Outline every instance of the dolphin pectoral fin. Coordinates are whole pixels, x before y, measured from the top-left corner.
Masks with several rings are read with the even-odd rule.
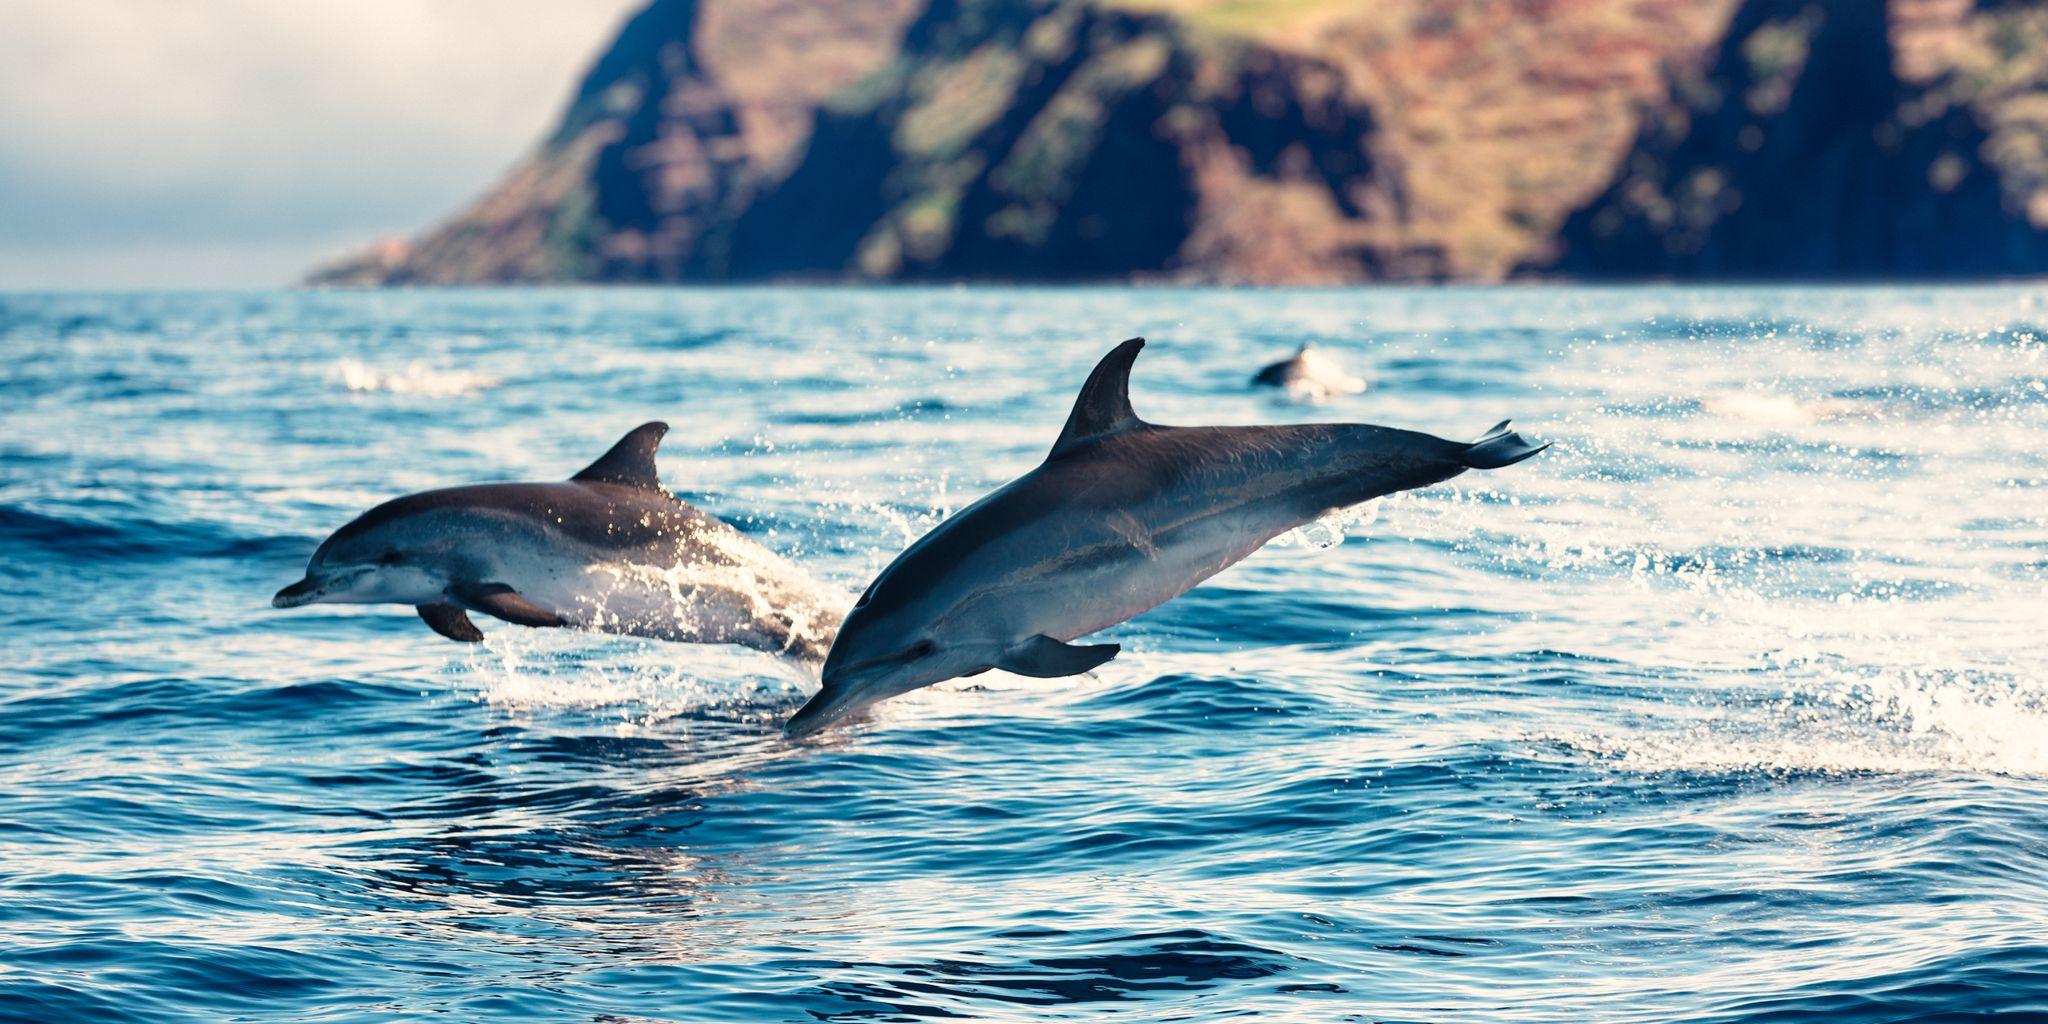
[[[468,617],[464,609],[448,603],[416,606],[418,613],[434,632],[453,641],[469,643],[481,642],[485,637]]]
[[[540,628],[561,627],[566,622],[557,614],[533,603],[505,584],[500,583],[461,584],[450,592],[462,606],[512,623]]]
[[[1080,674],[1091,670],[1112,659],[1121,650],[1118,644],[1076,645],[1064,643],[1041,633],[1008,650],[995,666],[1011,673],[1032,677],[1049,678]]]

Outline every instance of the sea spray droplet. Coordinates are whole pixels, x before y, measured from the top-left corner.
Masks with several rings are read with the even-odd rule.
[[[1293,531],[1294,538],[1304,546],[1314,549],[1326,549],[1341,544],[1345,538],[1344,525],[1340,522],[1318,519]]]
[[[1336,547],[1346,539],[1348,528],[1369,525],[1378,518],[1378,499],[1352,506],[1333,510],[1302,526],[1289,531],[1275,542],[1282,546],[1298,544],[1311,549],[1320,550]]]

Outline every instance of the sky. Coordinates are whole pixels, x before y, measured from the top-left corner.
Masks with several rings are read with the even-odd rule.
[[[0,289],[259,287],[291,284],[311,266],[387,233],[412,234],[475,198],[537,140],[561,110],[575,81],[639,0],[9,0],[0,35]]]

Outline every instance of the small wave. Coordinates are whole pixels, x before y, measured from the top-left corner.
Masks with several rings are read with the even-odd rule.
[[[1178,673],[1158,676],[1134,686],[1115,687],[1087,693],[1075,706],[1082,711],[1117,712],[1109,721],[1119,730],[1209,730],[1236,723],[1251,727],[1268,727],[1278,719],[1304,717],[1323,702],[1312,694],[1269,686],[1247,679],[1222,676],[1201,676]]]
[[[353,358],[342,358],[333,366],[332,375],[350,392],[383,392],[434,397],[449,397],[466,394],[494,387],[500,383],[500,378],[480,372],[434,367],[417,359],[395,369],[377,368]]]
[[[125,518],[53,515],[10,506],[0,506],[0,545],[34,547],[69,561],[132,560],[140,556],[203,558],[286,556],[310,551],[314,543],[296,537],[239,535],[213,524],[144,521]]]
[[[2048,947],[2032,939],[2010,938],[1924,957],[1892,971],[1879,969],[1813,980],[1784,991],[1726,999],[1715,1011],[1695,1019],[1723,1024],[1788,1024],[1811,1021],[1872,1022],[1997,1019],[2038,1020],[2048,1007]]]
[[[835,410],[825,409],[814,409],[793,410],[782,417],[786,423],[812,426],[846,426],[869,425],[911,421],[926,418],[945,418],[961,409],[936,396],[923,396],[908,399],[890,406],[878,408],[868,406]]]
[[[1702,317],[1685,319],[1676,323],[1655,318],[1648,320],[1648,327],[1653,332],[1662,327],[1676,337],[1694,341],[1754,341],[1790,339],[1824,349],[1853,346],[1863,342],[1862,333],[1822,325],[1806,320],[1783,317]]]
[[[1888,676],[1799,687],[1779,697],[1754,700],[1702,701],[1692,719],[1678,726],[1585,734],[1561,738],[1565,744],[1626,770],[1641,772],[1729,772],[1767,775],[1872,774],[1955,771],[2026,777],[2048,777],[2048,695],[2019,681],[1998,682],[1955,673]]]
[[[841,1004],[822,1019],[851,1019],[885,1011],[898,1017],[903,999],[949,1004],[945,1016],[977,1016],[998,1008],[1159,999],[1178,993],[1190,995],[1227,985],[1285,974],[1303,962],[1288,954],[1191,927],[1169,931],[1088,939],[1055,929],[1014,929],[1002,936],[1015,946],[1043,945],[1066,953],[1015,958],[975,955],[912,962],[830,963],[832,978],[804,995],[807,1000],[829,999]]]

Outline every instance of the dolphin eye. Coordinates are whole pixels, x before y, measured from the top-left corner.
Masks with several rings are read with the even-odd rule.
[[[396,549],[386,551],[378,556],[375,560],[377,564],[386,565],[396,565],[402,562],[402,554]]]
[[[906,651],[906,656],[913,659],[927,657],[936,651],[935,641],[925,640],[914,645]]]

